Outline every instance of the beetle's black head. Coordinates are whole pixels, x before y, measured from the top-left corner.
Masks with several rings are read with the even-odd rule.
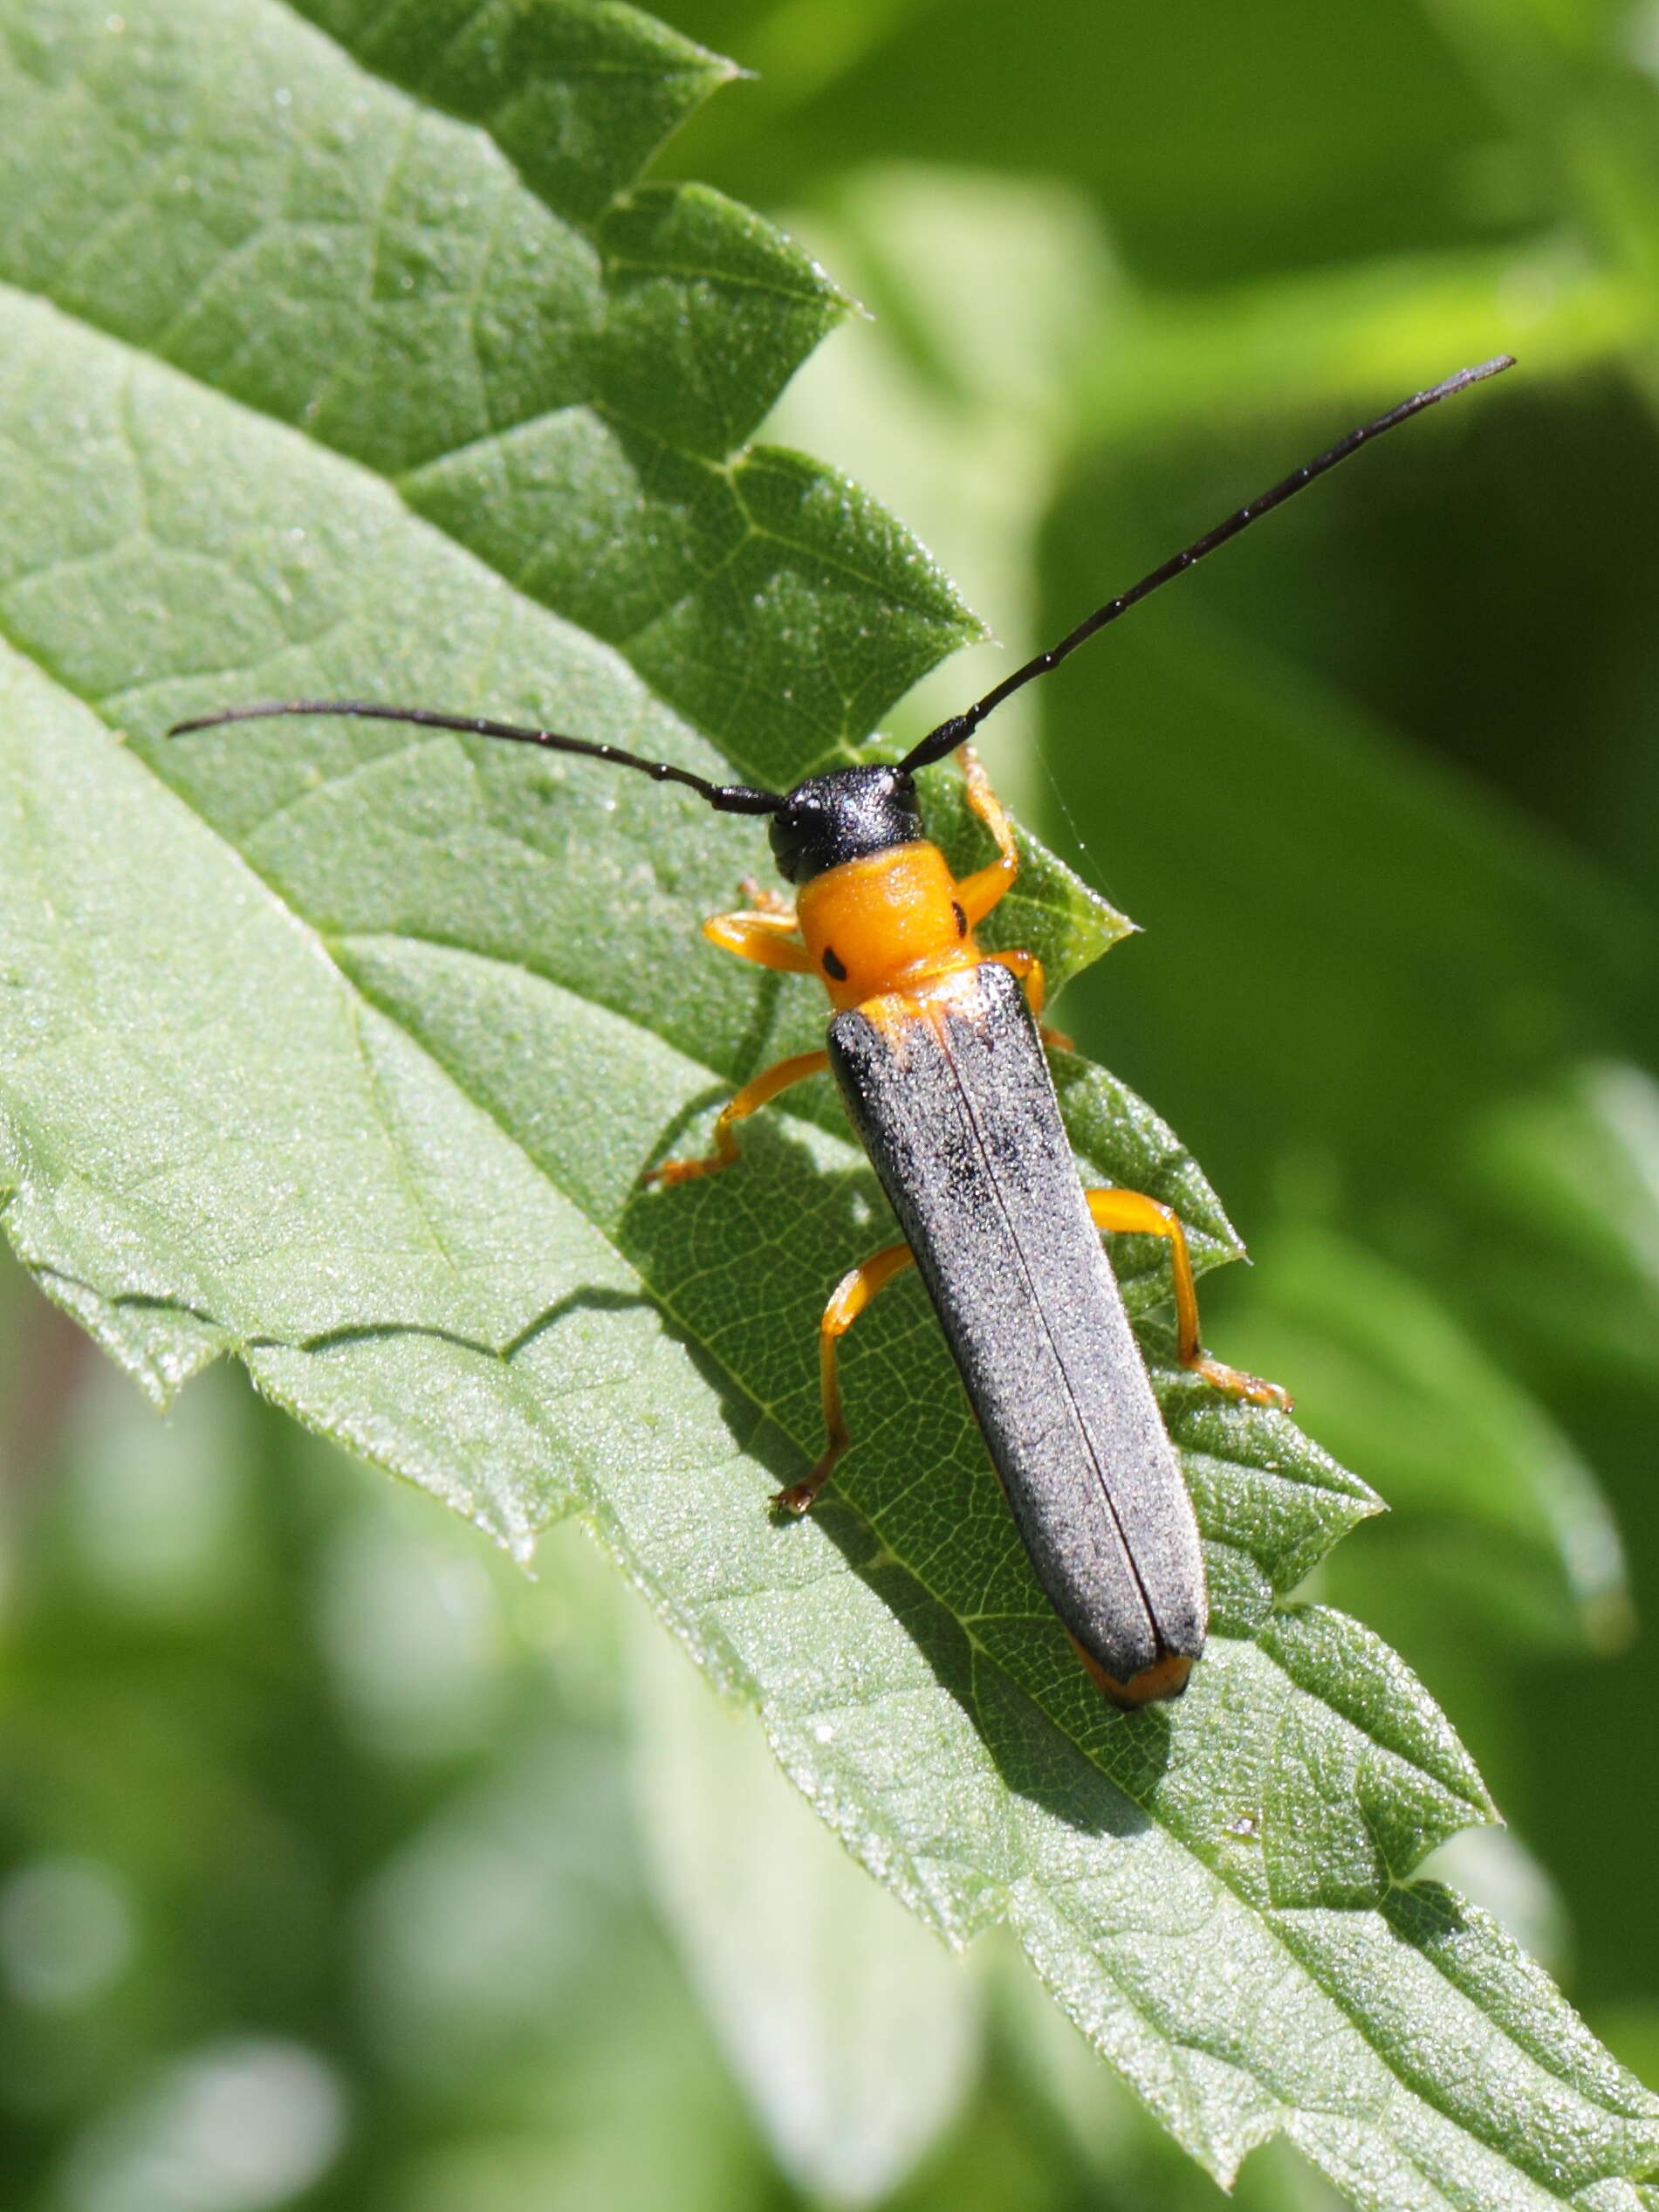
[[[770,831],[771,847],[781,874],[789,882],[801,885],[829,869],[925,837],[914,779],[899,767],[877,765],[831,772],[805,780],[785,796],[774,813]]]

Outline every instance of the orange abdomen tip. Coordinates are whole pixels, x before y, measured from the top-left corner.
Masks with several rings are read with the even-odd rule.
[[[1195,1660],[1187,1655],[1166,1652],[1151,1665],[1124,1682],[1113,1677],[1073,1638],[1073,1646],[1083,1666],[1105,1696],[1122,1710],[1136,1710],[1147,1705],[1179,1697],[1186,1689]]]

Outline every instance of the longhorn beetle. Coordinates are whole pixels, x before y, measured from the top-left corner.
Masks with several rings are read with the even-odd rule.
[[[788,1513],[806,1513],[849,1442],[837,1377],[837,1343],[884,1284],[914,1263],[925,1283],[1039,1581],[1100,1689],[1125,1708],[1181,1693],[1206,1640],[1207,1591],[1196,1520],[1099,1233],[1132,1230],[1170,1244],[1179,1362],[1229,1397],[1288,1407],[1283,1390],[1217,1362],[1201,1346],[1192,1273],[1182,1226],[1172,1209],[1141,1193],[1080,1185],[1036,1025],[1045,1003],[1042,966],[1030,951],[980,951],[973,933],[1016,879],[1018,852],[1009,824],[971,749],[963,754],[969,807],[994,839],[997,859],[958,881],[924,831],[915,772],[960,749],[997,704],[1370,440],[1513,363],[1505,355],[1454,374],[1354,431],[1162,564],[922,740],[895,766],[858,766],[811,776],[785,793],[727,785],[600,743],[483,718],[358,701],[284,701],[236,707],[179,723],[169,735],[277,715],[342,715],[401,722],[583,754],[691,788],[716,812],[770,816],[771,851],[799,902],[751,890],[751,906],[704,922],[710,942],[761,967],[818,975],[833,1007],[826,1048],[784,1060],[741,1087],[718,1116],[710,1154],[654,1168],[644,1179],[668,1186],[733,1164],[736,1124],[807,1076],[829,1069],[905,1236],[848,1272],[827,1302],[819,1335],[826,1446],[811,1473],[773,1500]]]

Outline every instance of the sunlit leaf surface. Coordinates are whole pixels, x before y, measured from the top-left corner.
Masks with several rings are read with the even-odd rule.
[[[821,1100],[754,1129],[740,1172],[674,1192],[641,1192],[642,1164],[701,1136],[713,1100],[802,1032],[808,1000],[710,953],[695,925],[764,854],[761,834],[641,780],[430,733],[327,723],[161,736],[175,718],[250,695],[359,693],[538,719],[682,763],[778,782],[853,753],[895,698],[975,626],[927,554],[867,497],[818,464],[740,443],[844,302],[829,280],[756,219],[704,190],[631,187],[652,145],[729,72],[701,51],[614,5],[552,5],[515,17],[319,6],[314,24],[265,0],[99,7],[13,0],[3,15],[9,225],[0,241],[0,438],[9,523],[0,549],[0,1157],[11,1240],[37,1278],[160,1397],[223,1352],[310,1424],[435,1492],[525,1557],[552,1521],[577,1512],[726,1690],[757,1708],[783,1766],[871,1872],[953,1943],[1007,1920],[1064,2007],[1215,2174],[1282,2130],[1363,2205],[1627,2206],[1659,2154],[1659,2113],[1492,1921],[1409,1872],[1425,1850],[1491,1811],[1468,1755],[1411,1673],[1363,1627],[1287,1594],[1375,1499],[1281,1416],[1228,1406],[1171,1368],[1155,1314],[1145,1340],[1208,1541],[1215,1634],[1187,1700],[1130,1719],[1100,1705],[1037,1593],[920,1296],[901,1286],[847,1360],[858,1451],[811,1523],[779,1526],[764,1501],[816,1448],[812,1323],[834,1274],[885,1236],[874,1186]],[[1062,1060],[1061,1092],[1085,1171],[1169,1198],[1212,1262],[1236,1248],[1220,1207],[1170,1132],[1110,1077]],[[1121,933],[1121,922],[1034,848],[1005,924],[1063,979]],[[1122,1254],[1135,1310],[1161,1296],[1155,1253]],[[932,797],[948,841],[964,835],[947,777]]]

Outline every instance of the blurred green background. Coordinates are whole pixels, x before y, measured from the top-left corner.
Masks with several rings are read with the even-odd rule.
[[[805,239],[874,316],[831,339],[787,395],[771,434],[845,466],[918,528],[998,635],[924,684],[901,719],[917,731],[1349,424],[1464,362],[1508,348],[1522,368],[1367,456],[997,717],[985,751],[1021,812],[1146,930],[1071,989],[1060,1020],[1173,1121],[1231,1206],[1258,1264],[1209,1286],[1210,1341],[1293,1386],[1308,1426],[1396,1508],[1339,1549],[1319,1592],[1374,1623],[1428,1680],[1481,1762],[1512,1828],[1452,1847],[1447,1873],[1511,1920],[1628,2064],[1659,2078],[1659,1813],[1652,1716],[1659,1693],[1659,1024],[1655,1004],[1659,814],[1659,7],[1578,0],[1382,0],[1351,16],[1302,0],[1150,10],[1109,0],[687,0],[674,22],[762,74],[712,103],[662,165],[748,199]],[[1218,2193],[1159,2140],[997,1947],[959,1968],[848,1867],[568,1531],[528,1583],[434,1507],[340,1460],[214,1373],[162,1424],[23,1282],[7,1275],[0,1368],[0,2202],[78,2212],[223,2212],[285,2202],[437,2212],[571,2206],[1203,2207]],[[1245,2204],[1320,2207],[1329,2193],[1272,2147],[1246,2167]]]

